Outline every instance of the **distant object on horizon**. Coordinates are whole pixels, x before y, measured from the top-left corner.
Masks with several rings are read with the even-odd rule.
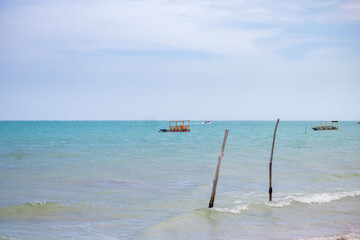
[[[360,121],[358,121],[357,124],[360,124]]]
[[[316,126],[312,128],[312,129],[316,131],[331,130],[338,130],[338,121],[331,121],[331,125],[328,125],[328,121],[325,121],[325,125],[322,125],[322,121],[321,121],[319,126]],[[336,125],[334,124],[335,122],[336,124]]]
[[[211,124],[211,121],[209,120],[207,120],[203,123],[206,124]]]
[[[177,120],[175,121],[169,121],[169,129],[161,129],[157,132],[190,132],[190,120]]]

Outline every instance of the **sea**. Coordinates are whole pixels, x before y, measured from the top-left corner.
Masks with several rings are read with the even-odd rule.
[[[110,239],[177,239],[192,240],[211,239],[319,239],[323,240],[348,239],[360,239],[360,124],[354,121],[339,121],[339,131],[314,131],[310,128],[320,123],[313,121],[280,121],[277,130],[272,163],[272,202],[269,201],[269,164],[276,121],[212,121],[210,125],[200,121],[190,121],[191,131],[186,133],[158,132],[158,129],[169,128],[168,121],[0,121],[0,239],[47,239]],[[229,132],[219,175],[214,207],[208,208],[216,168],[226,128]]]

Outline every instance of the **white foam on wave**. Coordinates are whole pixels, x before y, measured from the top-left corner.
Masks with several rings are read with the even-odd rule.
[[[288,206],[292,204],[292,202],[297,202],[307,204],[317,204],[328,203],[334,201],[335,201],[348,197],[355,197],[360,196],[360,192],[359,190],[355,190],[355,191],[344,192],[326,193],[317,193],[301,196],[289,196],[282,199],[278,201],[271,202],[267,202],[266,205],[273,207],[283,207]]]
[[[36,201],[32,203],[31,204],[31,205],[36,206],[42,206],[48,204],[48,202],[46,201]]]
[[[350,234],[340,235],[324,237],[320,237],[310,238],[298,239],[301,240],[358,240],[360,239],[360,235],[357,233],[348,233]]]
[[[288,199],[284,199],[279,201],[273,202],[267,202],[265,203],[267,206],[281,208],[281,207],[285,207],[291,205],[291,204],[293,200]]]
[[[303,203],[309,203],[309,204],[313,203],[317,203],[321,204],[322,203],[326,203],[334,201],[339,200],[346,197],[353,197],[360,196],[360,191],[352,191],[351,192],[347,192],[327,193],[322,193],[312,194],[308,196],[300,197],[295,198],[295,200]]]
[[[7,237],[3,236],[0,236],[0,240],[16,240],[16,238]]]
[[[247,205],[237,205],[237,206],[230,208],[214,208],[212,209],[218,212],[230,213],[235,214],[239,214],[249,209]]]

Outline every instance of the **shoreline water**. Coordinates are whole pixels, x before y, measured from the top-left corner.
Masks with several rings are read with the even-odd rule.
[[[318,122],[280,122],[277,134],[273,164],[273,203],[267,202],[268,170],[274,121],[213,121],[211,126],[193,122],[190,133],[157,133],[158,129],[168,126],[166,121],[104,121],[22,122],[0,123],[0,236],[5,239],[60,239],[64,238],[81,239],[260,239],[335,239],[343,236],[352,239],[359,239],[360,205],[360,131],[356,122],[339,122],[339,131],[316,132],[309,129]],[[214,209],[207,209],[215,170],[225,128],[230,129],[224,158],[222,163]],[[308,126],[308,134],[304,133],[304,126]]]

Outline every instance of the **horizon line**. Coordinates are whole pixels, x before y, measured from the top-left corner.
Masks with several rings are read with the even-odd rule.
[[[220,119],[216,120],[202,119],[192,119],[194,120],[189,119],[179,120],[159,119],[155,120],[143,119],[134,119],[130,120],[124,119],[104,119],[100,120],[92,119],[83,120],[69,119],[62,120],[54,119],[46,119],[40,120],[34,119],[26,120],[22,119],[18,120],[4,119],[5,120],[0,120],[0,122],[21,122],[19,121],[35,122],[48,121],[48,122],[52,121],[63,122],[79,121],[87,122],[94,121],[92,122],[99,121],[189,121],[239,121],[275,121],[278,119],[270,119],[272,120],[266,119],[257,120],[251,119],[242,120],[228,119]],[[289,119],[281,120],[280,118],[280,121],[328,121],[360,121],[358,120],[317,120],[319,119],[311,120],[293,120]]]

